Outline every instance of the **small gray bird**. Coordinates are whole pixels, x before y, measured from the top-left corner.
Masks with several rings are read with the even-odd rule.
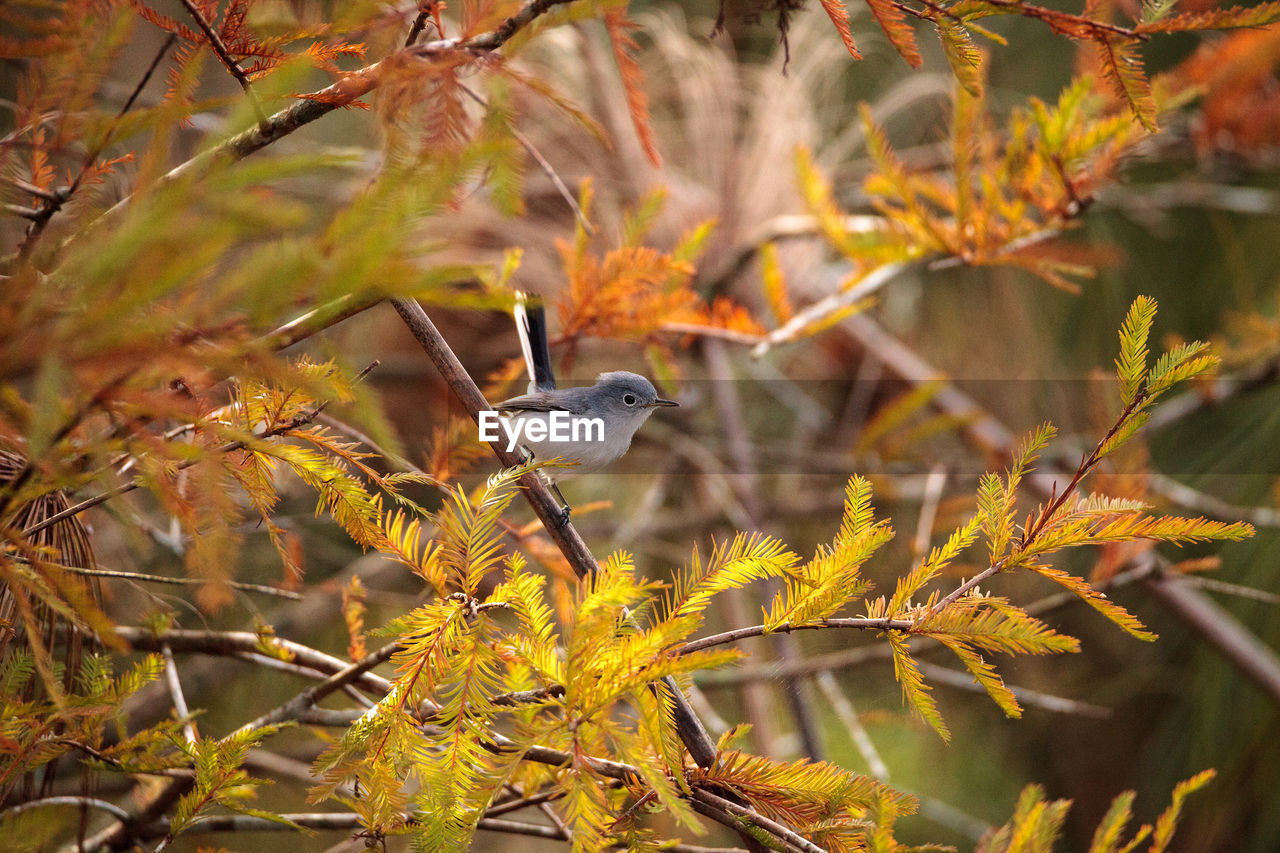
[[[659,397],[655,388],[646,378],[632,372],[616,371],[600,374],[593,386],[537,391],[496,404],[494,409],[511,414],[513,423],[505,428],[514,443],[527,449],[540,461],[559,457],[573,467],[543,469],[543,473],[553,482],[572,476],[598,470],[626,454],[636,431],[658,407],[674,407],[680,404]]]
[[[657,407],[679,406],[676,402],[660,398],[648,379],[634,373],[619,371],[601,373],[593,386],[557,390],[551,361],[545,314],[541,304],[517,291],[514,312],[520,343],[530,378],[528,393],[497,404],[494,409],[507,415],[499,424],[490,423],[493,413],[480,412],[481,437],[488,441],[504,437],[508,451],[521,447],[540,461],[560,460],[569,466],[540,469],[562,503],[561,525],[568,521],[570,509],[555,482],[569,477],[598,470],[625,454],[635,433]]]

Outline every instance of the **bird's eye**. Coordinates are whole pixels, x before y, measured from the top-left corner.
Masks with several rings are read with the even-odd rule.
[[[634,395],[630,394],[625,394],[623,397],[623,401],[625,405],[629,406],[633,406],[637,403],[637,399]]]

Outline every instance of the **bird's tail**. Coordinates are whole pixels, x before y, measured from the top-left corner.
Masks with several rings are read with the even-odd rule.
[[[528,389],[529,393],[554,390],[556,385],[549,347],[549,340],[544,309],[540,298],[516,291],[513,311],[516,322],[517,331],[530,380]]]

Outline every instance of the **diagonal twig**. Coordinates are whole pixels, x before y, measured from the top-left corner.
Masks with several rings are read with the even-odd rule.
[[[551,182],[553,186],[573,212],[578,224],[589,234],[594,234],[595,230],[566,184],[550,163],[524,134],[512,125],[509,130],[517,141],[535,161]],[[489,104],[476,92],[465,84],[459,84],[460,89],[479,105],[487,109]]]
[[[405,48],[413,47],[429,22],[432,24],[440,37],[444,37],[443,26],[440,14],[444,6],[443,0],[419,0],[418,11],[408,33],[404,44]]]
[[[1070,699],[1019,686],[1006,685],[1020,703],[1040,708],[1048,711],[1100,719],[1112,717],[1112,709],[1082,701]],[[971,674],[924,661],[917,661],[920,671],[934,682],[948,685],[957,689],[984,694],[988,692],[974,680]]]
[[[193,722],[190,718],[190,711],[185,699],[172,650],[167,643],[161,646],[161,653],[163,657],[165,681],[173,700],[174,712],[178,719],[184,720],[183,732],[188,744],[195,744],[199,739]]]
[[[204,578],[187,578],[108,569],[91,569],[54,563],[45,563],[44,565],[63,571],[90,577],[126,580],[169,585],[192,585],[223,584],[243,592],[251,592],[296,600],[301,600],[303,596],[295,591],[261,584]]]
[[[231,56],[229,51],[218,32],[205,17],[192,0],[179,0],[197,24],[215,54],[244,91],[256,115],[260,129],[265,128],[267,117],[246,73],[235,58]]]
[[[35,216],[30,217],[33,221],[17,250],[15,258],[20,262],[28,258],[52,217],[63,207],[81,185],[89,169],[108,145],[120,120],[129,112],[177,38],[175,34],[170,34],[158,51],[135,87],[117,113],[114,122],[103,135],[99,143],[85,154],[77,174],[70,185],[51,192],[42,190],[24,182],[14,181],[17,187],[42,199],[45,203],[39,207]]]
[[[752,350],[752,356],[761,357],[773,347],[796,339],[809,327],[853,306],[857,303],[868,298],[893,279],[913,268],[924,268],[932,258],[907,262],[890,262],[875,268],[846,290],[827,296],[798,312],[780,327],[767,334]]]
[[[827,853],[826,849],[806,839],[787,827],[754,811],[700,787],[695,787],[692,791],[692,803],[697,811],[737,830],[736,822],[740,820],[752,824],[781,839],[789,850],[798,850],[804,853]],[[724,814],[730,816],[731,820],[726,822],[723,818]]]

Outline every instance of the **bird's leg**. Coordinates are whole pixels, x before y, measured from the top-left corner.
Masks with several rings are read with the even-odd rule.
[[[556,528],[562,528],[569,522],[571,514],[571,507],[555,482],[548,477],[540,470],[538,474],[551,489],[561,504],[559,513],[556,523]],[[522,445],[520,449],[525,455],[525,462],[531,462],[535,460],[535,455],[529,448]]]
[[[562,528],[569,522],[571,514],[571,507],[559,489],[557,483],[551,482],[550,485],[552,490],[561,503],[561,511],[560,516],[557,522],[557,527]]]

